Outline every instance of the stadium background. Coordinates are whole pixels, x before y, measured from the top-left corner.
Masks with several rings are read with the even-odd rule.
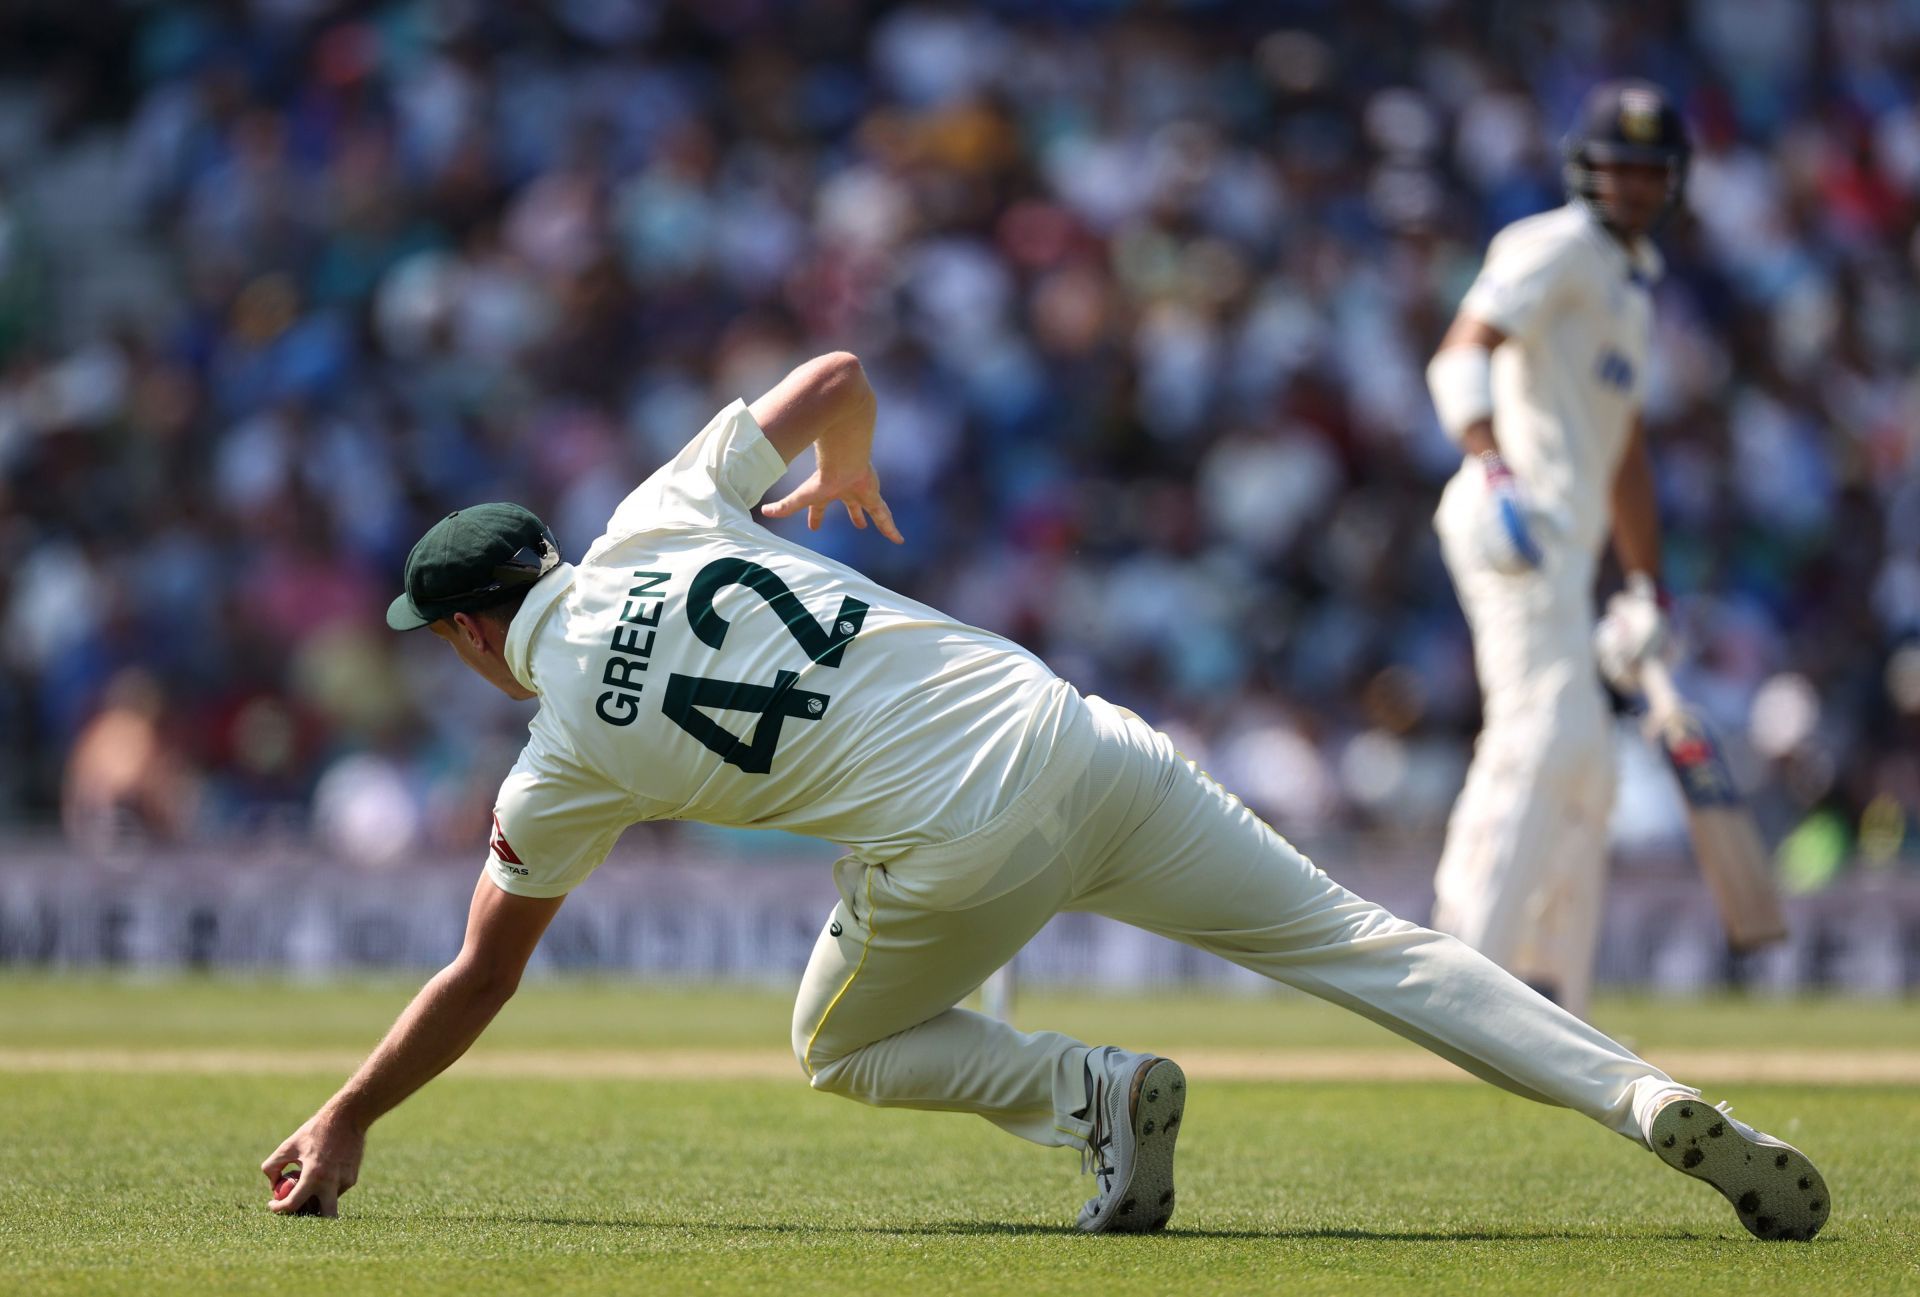
[[[1582,91],[1602,75],[1635,70],[1678,94],[1698,143],[1686,210],[1666,233],[1649,416],[1690,688],[1720,722],[1792,893],[1801,935],[1762,961],[1728,961],[1685,857],[1677,799],[1653,754],[1626,735],[1606,976],[1690,989],[1736,979],[1900,991],[1920,972],[1920,5],[1886,2],[1140,4],[406,3],[28,4],[0,8],[0,825],[0,962],[303,968],[429,963],[451,952],[494,791],[527,713],[477,685],[437,643],[388,634],[379,618],[411,539],[446,508],[493,497],[528,502],[577,554],[621,495],[725,403],[829,347],[859,352],[882,399],[878,459],[908,547],[833,527],[816,544],[909,593],[1021,640],[1078,685],[1139,709],[1335,874],[1416,915],[1478,718],[1468,639],[1427,523],[1454,455],[1434,425],[1419,371],[1496,228],[1560,200],[1555,141]],[[769,977],[797,966],[830,887],[813,846],[674,825],[639,827],[557,927],[549,964]],[[1036,955],[1041,974],[1210,976],[1198,963],[1069,922]]]

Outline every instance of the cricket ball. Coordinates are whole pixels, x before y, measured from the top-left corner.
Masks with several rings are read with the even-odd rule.
[[[292,1192],[298,1181],[300,1168],[298,1163],[289,1163],[282,1170],[273,1187],[272,1194],[276,1201],[283,1199]],[[319,1216],[321,1209],[317,1195],[308,1199],[294,1214],[306,1216]]]

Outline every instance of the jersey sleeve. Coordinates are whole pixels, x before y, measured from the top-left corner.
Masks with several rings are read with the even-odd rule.
[[[1533,234],[1502,233],[1490,246],[1486,260],[1461,304],[1459,314],[1489,324],[1508,337],[1531,338],[1555,307],[1566,302],[1577,284],[1577,246],[1570,241]]]
[[[718,526],[743,519],[787,470],[787,463],[767,439],[743,401],[737,399],[718,413],[671,461],[661,467],[623,501],[610,519],[604,541],[616,541],[641,530],[667,523],[698,526]]]
[[[637,818],[630,797],[623,791],[578,769],[551,765],[525,750],[502,784],[495,804],[486,865],[487,876],[506,893],[537,898],[562,896],[584,881],[604,860],[621,832]]]

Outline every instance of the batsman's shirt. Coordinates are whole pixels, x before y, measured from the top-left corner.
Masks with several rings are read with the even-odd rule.
[[[1660,255],[1642,238],[1630,254],[1583,206],[1573,204],[1511,224],[1491,243],[1484,265],[1460,306],[1460,314],[1492,325],[1508,338],[1492,357],[1495,439],[1532,504],[1554,521],[1542,543],[1570,543],[1581,553],[1595,552],[1608,531],[1613,480],[1644,395],[1652,316],[1651,285],[1661,272]],[[1449,485],[1440,515],[1470,512],[1473,502],[1461,497],[1484,491],[1484,473],[1470,461]]]
[[[1093,747],[1092,727],[1079,695],[1028,651],[994,634],[962,624],[759,526],[749,512],[787,466],[738,400],[624,501],[578,565],[560,565],[535,585],[509,628],[504,653],[513,675],[541,697],[526,746],[499,791],[487,870],[502,890],[535,898],[563,895],[601,864],[622,829],[641,819],[689,819],[724,825],[787,830],[839,842],[869,863],[882,863],[915,847],[944,844],[987,827],[1049,771],[1083,768]]]

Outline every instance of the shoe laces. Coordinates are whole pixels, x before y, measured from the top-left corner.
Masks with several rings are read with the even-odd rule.
[[[1722,1101],[1715,1105],[1715,1110],[1723,1116],[1738,1129],[1750,1137],[1769,1138],[1764,1136],[1757,1129],[1733,1116],[1732,1111],[1732,1105],[1730,1101]]]
[[[1094,1174],[1102,1178],[1102,1193],[1110,1190],[1115,1169],[1105,1154],[1112,1141],[1111,1133],[1108,1129],[1104,1098],[1105,1078],[1095,1078],[1091,1105],[1094,1113],[1093,1125],[1083,1149],[1081,1174]]]

